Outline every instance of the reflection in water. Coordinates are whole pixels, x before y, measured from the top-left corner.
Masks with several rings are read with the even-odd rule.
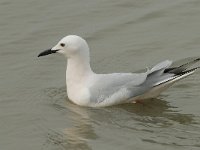
[[[195,116],[190,114],[182,114],[172,109],[176,107],[171,106],[168,102],[161,99],[153,99],[151,100],[146,101],[142,104],[129,104],[118,106],[116,106],[120,109],[124,110],[130,114],[132,114],[132,119],[137,122],[133,126],[133,121],[127,121],[127,123],[120,123],[118,124],[120,128],[127,128],[131,130],[135,130],[140,132],[139,135],[142,134],[146,135],[142,137],[141,140],[146,143],[156,144],[164,146],[168,145],[169,146],[179,146],[192,147],[190,146],[196,147],[200,147],[197,143],[200,141],[200,139],[199,134],[196,134],[196,130],[200,130],[198,129],[200,128],[194,125],[198,124],[195,120]],[[189,124],[190,128],[187,128]]]
[[[160,116],[163,120],[163,118],[171,120],[177,122],[181,124],[189,124],[194,123],[193,117],[194,117],[193,115],[189,114],[181,114],[174,110],[171,109],[176,108],[176,107],[170,105],[169,102],[166,101],[158,98],[154,99],[151,99],[146,101],[141,104],[140,103],[136,104],[127,104],[119,106],[118,107],[127,111],[131,113],[136,114],[140,116],[148,116],[152,118],[160,118]],[[141,119],[140,121],[142,121]]]
[[[94,131],[93,128],[92,124],[87,113],[87,108],[82,108],[78,106],[75,106],[69,102],[66,107],[71,110],[74,114],[75,115],[70,116],[71,120],[73,120],[74,125],[73,127],[64,129],[64,133],[66,136],[66,141],[68,141],[66,145],[66,148],[72,147],[70,148],[74,149],[90,149],[87,143],[88,140],[93,140],[97,139],[97,136]]]
[[[74,150],[78,149],[85,150],[89,150],[91,149],[88,144],[88,140],[93,140],[97,139],[97,135],[95,133],[93,129],[93,127],[88,114],[89,109],[87,108],[77,106],[67,100],[67,103],[63,98],[65,94],[65,88],[51,88],[46,91],[47,95],[51,98],[52,104],[52,106],[56,109],[61,111],[65,110],[70,111],[70,115],[69,113],[64,115],[67,115],[69,120],[73,123],[73,126],[65,128],[66,129],[61,129],[61,131],[50,130],[48,131],[47,140],[50,143],[59,147],[62,147],[62,149],[72,149]]]
[[[73,118],[75,126],[66,128],[61,132],[59,133],[55,131],[50,131],[48,134],[48,142],[55,145],[59,147],[61,147],[67,150],[68,149],[72,149],[76,150],[77,149],[86,150],[91,149],[88,144],[88,140],[93,140],[97,138],[97,135],[95,134],[91,124],[90,124],[86,121],[85,121],[77,115],[76,117],[74,114]]]
[[[191,141],[199,138],[191,133],[195,131],[195,128],[191,128],[195,123],[193,115],[179,113],[172,109],[176,108],[172,106],[166,101],[161,99],[154,99],[143,102],[143,104],[127,104],[114,106],[110,107],[100,108],[91,108],[81,107],[63,99],[65,92],[64,88],[61,89],[53,88],[48,90],[47,94],[50,98],[54,109],[64,112],[66,111],[65,115],[68,117],[68,121],[72,121],[72,125],[70,127],[66,127],[58,131],[54,129],[49,130],[47,136],[47,141],[52,144],[62,148],[63,149],[92,149],[88,143],[98,139],[103,135],[97,135],[95,127],[99,127],[102,133],[106,132],[105,128],[110,130],[111,134],[115,134],[116,130],[123,131],[123,134],[130,134],[143,135],[141,139],[143,142],[160,144],[163,145],[173,145],[174,142],[177,145],[184,145],[184,141]],[[190,130],[191,131],[187,130],[187,134],[185,130],[190,123]],[[191,140],[188,140],[186,135],[192,135],[191,136]],[[172,134],[174,138],[168,138],[172,136]],[[176,124],[176,127],[173,126]],[[152,136],[154,137],[152,140]]]

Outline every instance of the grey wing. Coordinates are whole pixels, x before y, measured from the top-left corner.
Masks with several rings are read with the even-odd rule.
[[[161,63],[160,63],[152,68],[151,70],[147,70],[147,72],[141,73],[123,73],[107,74],[99,75],[98,79],[95,83],[94,85],[89,88],[90,94],[90,102],[94,104],[102,104],[102,106],[120,103],[124,103],[132,97],[142,94],[146,91],[151,88],[152,83],[148,85],[147,83],[147,79],[150,74],[161,74],[161,72],[163,72],[165,68],[171,65],[171,61],[165,61]],[[150,79],[148,83],[152,82]]]
[[[200,67],[196,67],[188,70],[186,66],[190,66],[195,63],[199,61],[200,59],[196,59],[191,62],[188,62],[180,66],[176,67],[170,68],[172,61],[167,60],[160,63],[156,65],[150,70],[144,73],[136,74],[118,74],[102,75],[100,79],[96,85],[90,88],[91,96],[91,100],[95,103],[102,103],[106,105],[129,102],[127,101],[131,99],[132,98],[141,95],[150,90],[154,87],[172,80],[179,78],[183,75],[189,72],[191,72],[199,68]]]
[[[183,62],[183,64],[175,67],[171,67],[172,63],[172,61],[167,61],[169,60],[160,63],[151,69],[147,77],[145,82],[144,82],[140,85],[138,87],[134,87],[130,85],[128,87],[130,92],[130,98],[133,97],[139,96],[139,95],[143,94],[153,88],[161,85],[167,83],[171,83],[179,80],[186,77],[191,74],[200,67],[199,64],[196,63],[200,62],[200,58],[189,58],[191,59],[185,59],[190,61]],[[193,66],[196,65],[197,64],[197,66]]]
[[[128,83],[133,82],[132,86],[133,85],[135,86],[139,85],[145,81],[148,73],[146,72],[144,73],[135,74],[129,73],[122,73],[106,74],[102,74],[98,75],[98,79],[93,86],[91,86],[89,90],[90,92],[91,98],[90,96],[90,101],[94,103],[100,103],[110,98],[111,97],[126,86]]]

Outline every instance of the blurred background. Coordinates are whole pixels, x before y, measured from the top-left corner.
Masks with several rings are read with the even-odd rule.
[[[0,150],[20,150],[24,149],[35,150],[93,150],[112,149],[162,150],[199,150],[200,146],[200,81],[199,72],[176,84],[158,98],[148,102],[144,105],[136,104],[123,105],[97,109],[80,107],[75,105],[68,101],[65,88],[65,73],[66,63],[65,58],[56,54],[41,58],[36,58],[40,52],[53,46],[63,37],[69,34],[76,34],[86,39],[91,49],[91,65],[94,71],[98,73],[125,72],[131,72],[151,66],[163,60],[178,60],[187,57],[200,56],[200,0],[125,0],[121,1],[109,0],[45,0],[41,1],[33,0],[0,0],[0,86]]]

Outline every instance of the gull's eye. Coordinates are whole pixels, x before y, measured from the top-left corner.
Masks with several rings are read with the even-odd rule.
[[[63,47],[66,45],[63,43],[61,43],[60,46]]]

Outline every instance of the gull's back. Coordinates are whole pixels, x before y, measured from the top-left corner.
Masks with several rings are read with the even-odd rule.
[[[187,70],[191,65],[199,61],[199,59],[195,59],[195,60],[177,67],[169,68],[172,62],[167,60],[160,63],[155,66],[150,70],[147,70],[147,72],[141,73],[135,74],[137,73],[125,73],[103,74],[96,74],[95,80],[89,88],[90,96],[90,106],[106,106],[118,104],[123,103],[127,103],[132,102],[138,99],[145,99],[157,97],[159,94],[169,87],[175,82],[181,79],[186,77],[191,74],[193,74],[198,67]]]
[[[124,103],[129,96],[130,91],[128,91],[128,85],[130,84],[133,86],[137,86],[141,84],[145,81],[147,76],[147,72],[143,73],[136,74],[130,73],[123,73],[103,74],[96,74],[93,83],[89,88],[90,94],[90,105],[99,105],[97,106],[104,105],[108,105],[120,103]]]

